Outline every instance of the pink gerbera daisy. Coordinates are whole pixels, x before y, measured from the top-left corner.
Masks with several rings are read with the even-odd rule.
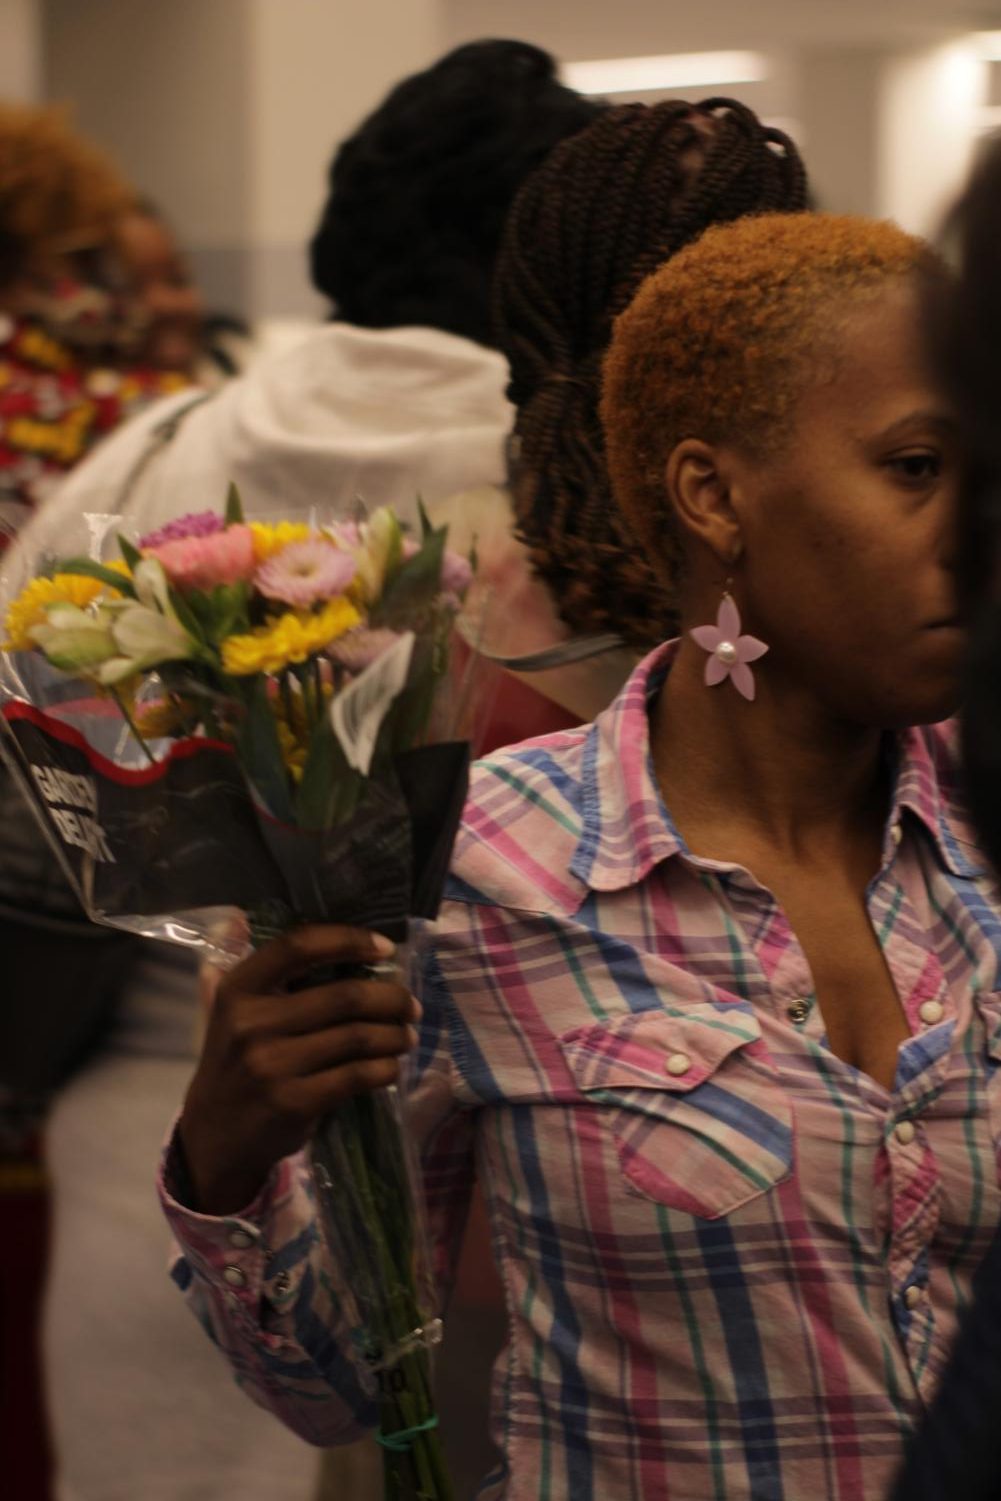
[[[301,609],[341,594],[354,577],[356,566],[352,556],[322,539],[310,539],[289,544],[259,567],[254,577],[254,585],[266,597],[279,600],[295,608]]]

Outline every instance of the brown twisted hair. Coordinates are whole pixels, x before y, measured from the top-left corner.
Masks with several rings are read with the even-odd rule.
[[[550,587],[562,618],[578,632],[613,630],[640,647],[669,635],[675,618],[670,595],[647,562],[612,499],[599,416],[601,366],[614,319],[650,272],[710,225],[769,210],[795,211],[809,207],[805,171],[795,147],[782,132],[763,126],[751,110],[733,100],[711,99],[696,108],[714,119],[714,129],[693,179],[690,154],[699,141],[692,105],[679,101],[619,106],[555,149],[522,187],[508,220],[495,278],[496,341],[511,364],[508,394],[516,406],[512,481],[518,534],[530,549],[534,568]]]

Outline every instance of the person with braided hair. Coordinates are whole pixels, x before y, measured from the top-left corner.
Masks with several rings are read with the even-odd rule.
[[[805,168],[793,143],[735,100],[709,99],[694,109],[684,103],[628,104],[608,111],[580,135],[556,148],[525,184],[512,208],[498,262],[493,301],[498,341],[510,365],[509,397],[516,407],[513,499],[518,528],[563,620],[577,633],[614,631],[640,647],[658,644],[671,631],[672,604],[655,572],[626,532],[611,500],[599,413],[601,367],[615,320],[646,276],[711,225],[766,211],[795,211],[809,207]]]
[[[953,729],[965,635],[957,612],[955,519],[960,463],[954,412],[922,345],[921,294],[947,274],[925,244],[892,225],[826,214],[763,214],[713,226],[652,273],[613,325],[600,411],[612,496],[683,634],[651,651],[596,722],[502,750],[476,765],[442,912],[426,939],[421,1005],[385,976],[288,993],[288,980],[315,965],[386,955],[372,934],[314,926],[261,949],[224,979],[200,1063],[163,1162],[162,1198],[181,1251],[174,1276],[255,1399],[316,1443],[339,1443],[377,1418],[350,1353],[349,1274],[317,1237],[303,1148],[316,1115],[392,1080],[409,1054],[410,1116],[443,1300],[473,1178],[485,1188],[511,1331],[495,1387],[494,1424],[502,1459],[477,1494],[497,1501],[881,1501],[943,1370],[977,1267],[1001,1217],[1001,897],[976,848],[959,791]]]
[[[614,322],[646,275],[711,225],[754,213],[807,209],[809,202],[805,168],[793,143],[736,100],[710,99],[696,106],[680,101],[610,107],[583,130],[558,146],[525,181],[508,216],[493,285],[494,338],[511,367],[508,394],[517,412],[509,452],[509,490],[484,489],[458,496],[435,512],[459,540],[475,535],[482,566],[465,616],[466,637],[510,670],[495,690],[490,715],[478,730],[481,750],[592,718],[615,696],[640,654],[670,634],[673,618],[669,600],[649,563],[627,534],[611,500],[598,412],[602,363]]]

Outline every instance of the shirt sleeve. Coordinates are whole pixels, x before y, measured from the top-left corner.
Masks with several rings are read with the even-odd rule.
[[[160,1172],[160,1197],[175,1240],[170,1273],[197,1318],[228,1361],[238,1382],[255,1402],[269,1410],[307,1442],[327,1446],[349,1442],[377,1424],[378,1412],[372,1393],[352,1355],[351,1329],[343,1308],[351,1273],[338,1264],[319,1231],[312,1181],[305,1154],[296,1154],[278,1163],[256,1199],[237,1215],[217,1219],[194,1211],[176,1128],[166,1145]],[[473,1114],[458,1105],[452,1080],[450,1000],[434,960],[425,965],[421,1038],[408,1085],[407,1119],[417,1147],[440,1312],[447,1304],[473,1183]]]

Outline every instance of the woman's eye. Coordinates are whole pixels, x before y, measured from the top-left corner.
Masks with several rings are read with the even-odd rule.
[[[937,479],[942,473],[942,459],[940,454],[930,451],[916,451],[896,455],[888,461],[888,465],[898,477],[909,483],[926,483]]]

